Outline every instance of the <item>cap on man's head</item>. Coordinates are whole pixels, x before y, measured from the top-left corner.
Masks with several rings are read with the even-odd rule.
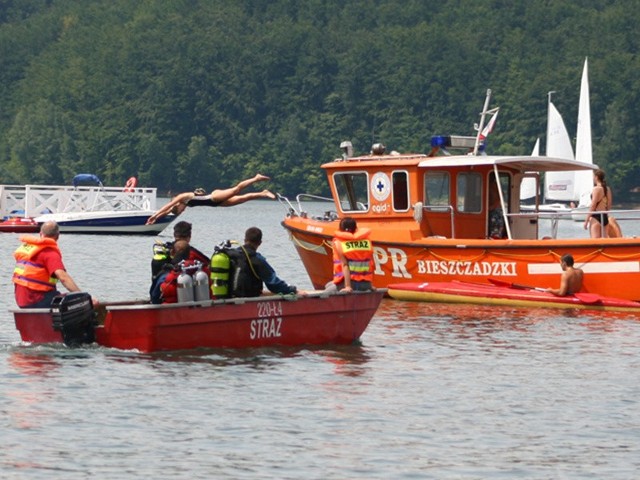
[[[192,224],[188,222],[184,221],[179,221],[174,227],[174,238],[176,239],[183,238],[187,238],[191,237],[192,228]]]

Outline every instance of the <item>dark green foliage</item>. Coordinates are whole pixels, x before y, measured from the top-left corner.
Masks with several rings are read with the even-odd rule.
[[[501,106],[497,127],[490,138],[489,152],[529,154],[536,138],[545,136],[547,91],[556,90],[554,100],[571,132],[575,132],[581,70],[585,58],[589,56],[594,160],[606,170],[619,202],[640,182],[637,124],[640,120],[640,38],[636,33],[640,12],[634,1],[476,1],[312,0],[308,1],[134,0],[0,0],[0,183],[69,183],[77,172],[97,173],[109,185],[123,184],[129,176],[138,175],[141,185],[173,191],[223,187],[259,172],[272,176],[272,189],[291,196],[301,192],[328,194],[321,164],[339,156],[341,140],[351,140],[357,153],[367,152],[373,142],[384,142],[390,150],[426,152],[432,133],[472,134],[488,87],[493,91],[492,106]]]

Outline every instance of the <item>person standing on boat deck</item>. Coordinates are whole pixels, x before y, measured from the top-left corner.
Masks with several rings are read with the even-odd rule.
[[[607,184],[604,171],[599,169],[594,172],[594,187],[591,194],[591,205],[584,224],[584,229],[589,229],[591,238],[596,238],[607,237],[607,230],[606,228],[609,223],[608,213],[596,213],[610,210],[613,201],[611,188]]]
[[[174,229],[174,242],[163,244],[154,244],[154,256],[151,263],[152,277],[152,281],[149,293],[152,303],[161,303],[162,299],[160,286],[175,263],[171,251],[175,243],[179,241],[185,241],[187,245],[186,253],[184,259],[192,261],[197,261],[201,263],[203,271],[209,276],[210,272],[209,258],[203,253],[195,247],[190,244],[192,233],[192,224],[185,221],[180,221],[175,224]]]
[[[221,190],[217,189],[208,194],[202,189],[197,189],[193,192],[185,192],[173,197],[171,201],[164,206],[155,213],[147,220],[146,224],[153,224],[158,219],[170,213],[177,215],[181,214],[187,207],[202,206],[218,207],[219,206],[225,207],[237,205],[255,199],[276,199],[275,195],[267,189],[260,192],[252,192],[240,195],[241,191],[256,182],[269,180],[270,178],[261,174],[257,174],[252,178],[244,180],[233,187]]]
[[[572,255],[568,254],[564,254],[561,258],[561,267],[563,271],[561,278],[560,288],[556,289],[548,288],[546,291],[555,295],[560,296],[572,295],[580,291],[582,287],[584,273],[582,269],[574,267],[574,259]]]
[[[358,228],[356,220],[351,217],[346,217],[341,220],[332,242],[333,252],[333,281],[328,285],[328,289],[342,290],[346,292],[372,290],[373,272],[373,250],[370,238],[371,232],[369,228]]]
[[[59,236],[59,226],[55,221],[45,222],[41,227],[39,236],[23,236],[19,239],[24,243],[14,252],[14,256],[17,261],[12,280],[15,285],[15,301],[20,308],[47,308],[51,305],[53,298],[61,294],[57,289],[57,282],[60,281],[69,292],[80,292],[79,288],[73,279],[67,272],[62,260],[62,255],[57,243]]]
[[[507,238],[506,230],[503,211],[498,190],[498,185],[494,174],[492,173],[489,179],[489,198],[488,203],[489,207],[489,223],[488,227],[489,231],[489,238],[498,239]]]
[[[232,272],[233,296],[238,297],[256,297],[262,295],[263,282],[272,293],[279,294],[293,294],[297,293],[304,294],[304,292],[299,292],[295,286],[288,284],[279,278],[274,270],[263,255],[257,252],[262,242],[262,231],[257,227],[251,227],[246,230],[244,240],[244,245],[235,249],[237,253],[234,257],[238,263],[236,268],[238,272]]]

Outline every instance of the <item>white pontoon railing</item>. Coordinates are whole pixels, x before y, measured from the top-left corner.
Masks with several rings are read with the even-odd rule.
[[[56,213],[94,211],[156,211],[157,188],[134,188],[127,191],[122,187],[79,186],[35,185],[16,186],[10,185],[0,185],[0,212],[4,216],[14,211],[24,211],[24,217],[36,217],[45,213]]]

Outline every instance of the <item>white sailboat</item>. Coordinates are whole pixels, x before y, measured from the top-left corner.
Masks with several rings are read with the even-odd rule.
[[[526,204],[536,200],[535,199],[538,192],[537,183],[537,178],[532,176],[533,177],[525,177],[521,183],[520,190],[520,196],[521,202]],[[540,154],[540,138],[537,138],[531,153],[531,157],[538,157]]]
[[[521,211],[531,211],[535,210],[535,199],[538,192],[538,181],[533,171],[530,176],[523,179],[520,186],[520,191]],[[540,138],[537,138],[532,151],[531,156],[537,158],[540,154]]]
[[[563,214],[560,218],[568,218],[572,210],[565,202],[572,201],[574,181],[574,172],[546,172],[544,180],[544,195],[545,203],[538,205],[521,205],[521,212],[534,211]],[[573,150],[570,138],[561,115],[551,101],[551,95],[555,92],[549,92],[546,148],[546,156],[574,160]],[[535,196],[536,178],[527,178],[521,185],[521,201],[529,197],[523,195]],[[536,156],[539,151],[539,144],[537,141],[531,156]]]
[[[575,159],[569,135],[561,115],[551,100],[551,94],[555,92],[549,92],[546,149],[546,156],[573,160]],[[569,171],[567,172],[550,172],[545,175],[544,188],[544,193],[545,203],[549,201],[568,202],[577,200],[575,192],[575,172]]]
[[[546,156],[577,160],[593,164],[589,96],[588,71],[588,62],[585,58],[581,84],[576,141],[576,155],[574,155],[570,137],[561,115],[551,100],[551,96],[553,92],[549,92],[546,149]],[[573,215],[573,219],[578,221],[584,218],[583,212],[589,209],[590,201],[590,195],[593,185],[593,176],[592,171],[570,171],[566,172],[549,172],[545,174],[544,185],[544,197],[545,203],[539,206],[539,211],[564,213],[581,212],[577,215]],[[523,188],[532,188],[524,182],[521,188],[521,199],[526,199],[528,195],[532,195],[531,190],[523,192]],[[570,204],[579,205],[573,209]]]
[[[580,96],[577,125],[576,152],[576,160],[593,164],[591,126],[590,103],[588,75],[588,59],[585,60],[581,82]],[[586,171],[575,172],[576,192],[578,200],[578,206],[574,211],[579,214],[573,215],[574,221],[583,221],[585,212],[589,209],[591,202],[590,196],[593,186],[593,176],[592,172]]]

